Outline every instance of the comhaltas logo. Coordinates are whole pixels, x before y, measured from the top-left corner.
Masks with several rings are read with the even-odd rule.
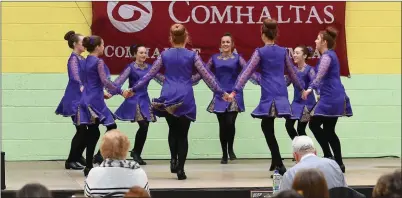
[[[150,1],[138,1],[134,2],[108,2],[107,7],[107,12],[109,19],[115,28],[122,32],[129,33],[133,33],[138,32],[142,30],[147,27],[150,22],[152,18],[152,5]]]

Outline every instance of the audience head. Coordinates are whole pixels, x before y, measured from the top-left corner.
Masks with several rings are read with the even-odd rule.
[[[172,45],[185,45],[187,44],[189,40],[188,36],[188,32],[184,25],[180,24],[175,24],[171,26],[170,31],[170,41]]]
[[[293,183],[292,188],[298,192],[300,192],[304,197],[305,198],[329,198],[329,193],[327,183],[323,174],[320,170],[316,169],[305,169],[297,172],[294,179]]]
[[[399,169],[395,171],[395,172],[387,174],[384,175],[379,178],[376,185],[373,190],[372,195],[373,198],[401,198],[402,196],[402,183],[401,179],[402,175],[401,173],[401,169]]]
[[[98,36],[94,35],[90,36],[88,36],[83,39],[83,44],[85,48],[86,48],[89,53],[93,54],[98,55],[98,56],[103,55],[104,49],[104,42],[102,38]]]
[[[273,19],[268,18],[263,21],[263,24],[261,28],[261,35],[262,39],[264,42],[268,40],[270,41],[274,41],[277,37],[278,31],[278,26],[277,21]]]
[[[85,37],[80,34],[75,33],[75,31],[70,31],[65,34],[64,38],[68,43],[69,48],[73,49],[75,52],[80,54],[85,51],[85,49],[83,45],[83,38]]]
[[[336,40],[338,32],[338,30],[332,27],[328,27],[324,30],[319,32],[319,33],[316,40],[315,41],[316,45],[316,49],[320,51],[321,52],[326,49],[334,49],[336,45]]]
[[[278,193],[278,194],[273,197],[275,198],[304,198],[303,196],[294,190],[285,190]]]
[[[150,198],[150,196],[147,191],[143,188],[136,186],[132,187],[125,195],[124,198]]]
[[[138,44],[130,46],[130,53],[134,59],[135,59],[140,62],[145,62],[145,61],[147,57],[147,50],[144,45],[140,44]]]
[[[106,158],[118,160],[125,160],[130,146],[130,142],[127,136],[116,129],[109,131],[103,136],[101,145],[100,148],[101,154],[106,160]]]
[[[231,53],[234,48],[234,41],[232,35],[230,33],[226,33],[222,36],[221,41],[221,48],[222,52]]]
[[[44,185],[37,183],[30,183],[32,184],[27,184],[22,187],[18,192],[17,190],[16,197],[19,198],[50,198],[52,197],[51,193]]]
[[[297,163],[298,162],[299,162],[304,155],[309,154],[316,154],[316,150],[314,146],[313,140],[309,137],[305,135],[301,136],[297,136],[293,139],[292,143],[293,151],[293,155]]]
[[[293,59],[296,64],[301,63],[305,63],[307,59],[313,56],[314,52],[314,51],[311,47],[303,46],[305,45],[300,45],[295,48],[293,55]]]

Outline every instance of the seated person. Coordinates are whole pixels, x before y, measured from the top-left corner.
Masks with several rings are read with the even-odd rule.
[[[134,161],[130,161],[126,160],[127,155],[130,147],[130,143],[126,135],[117,130],[111,130],[104,134],[100,148],[101,154],[105,160],[101,164],[100,166],[91,169],[86,179],[84,192],[86,197],[103,197],[109,194],[113,194],[113,196],[123,197],[133,186],[139,186],[145,189],[149,192],[148,178],[144,170],[140,167],[138,163]]]

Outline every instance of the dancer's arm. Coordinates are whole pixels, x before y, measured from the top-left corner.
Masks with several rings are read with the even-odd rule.
[[[311,82],[315,79],[316,75],[316,73],[314,69],[315,68],[311,68],[308,75],[309,77],[309,82]],[[314,89],[317,96],[321,95],[320,94],[319,87],[318,87]]]
[[[161,68],[163,67],[162,58],[160,55],[155,62],[153,64],[150,70],[150,71],[134,84],[129,90],[135,92],[135,91],[143,86],[153,78],[157,75]]]
[[[255,51],[247,64],[244,68],[240,75],[238,77],[235,84],[234,89],[233,89],[235,93],[240,91],[242,90],[249,79],[255,71],[260,65],[260,57],[259,52],[260,51],[256,50]]]
[[[129,64],[124,70],[113,82],[115,85],[121,87],[128,78],[131,72],[132,68],[131,64]]]
[[[69,62],[68,66],[69,65],[72,72],[72,80],[76,81],[80,86],[80,88],[83,86],[81,80],[80,81],[79,70],[79,61],[77,57],[76,56],[72,56],[69,61]]]
[[[197,72],[196,74],[192,75],[192,84],[193,86],[198,84],[199,82],[202,78],[200,74],[200,73]],[[206,66],[207,69],[211,70],[214,65],[213,66],[212,56],[207,63]]]
[[[215,93],[222,94],[222,95],[225,93],[220,87],[215,77],[210,70],[206,67],[205,67],[198,54],[195,54],[194,59],[194,65],[201,77],[211,90]]]
[[[293,66],[289,57],[286,52],[285,59],[285,68],[288,74],[288,77],[295,87],[299,88],[300,90],[304,90],[303,82],[298,78],[296,74],[296,70]]]
[[[318,70],[317,74],[316,74],[314,79],[310,84],[308,89],[310,89],[310,90],[319,88],[323,78],[324,78],[327,73],[330,66],[331,60],[330,56],[326,54],[324,54],[321,58],[320,63],[318,66]]]
[[[99,59],[97,65],[97,67],[98,73],[102,83],[107,91],[111,94],[114,95],[118,94],[122,95],[123,92],[122,91],[120,87],[113,84],[110,79],[109,79],[105,69],[105,64],[103,60],[101,59]]]
[[[261,74],[259,72],[255,71],[253,71],[255,72],[251,75],[250,80],[253,84],[258,85],[260,85],[261,78]],[[243,57],[239,56],[239,63],[242,69],[243,71],[244,69],[247,65],[247,63]]]

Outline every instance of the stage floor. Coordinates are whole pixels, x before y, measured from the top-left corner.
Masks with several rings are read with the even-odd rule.
[[[261,160],[239,160],[233,161],[226,165],[221,165],[219,160],[191,160],[187,161],[185,171],[189,179],[182,181],[178,181],[175,174],[170,174],[169,164],[169,160],[147,160],[148,165],[143,166],[148,176],[151,189],[176,188],[221,188],[254,187],[272,187],[272,181],[270,177],[272,172],[268,171],[270,163],[270,159],[263,159]],[[28,161],[24,162],[6,162],[6,190],[17,190],[27,183],[32,182],[38,182],[44,184],[51,190],[82,190],[84,186],[84,176],[82,171],[68,170],[64,170],[64,161]],[[348,186],[374,185],[379,177],[385,173],[392,172],[396,169],[401,167],[401,159],[393,158],[377,158],[373,159],[348,159],[344,160],[346,167],[346,178]],[[295,164],[290,159],[286,159],[285,164],[288,169]]]

